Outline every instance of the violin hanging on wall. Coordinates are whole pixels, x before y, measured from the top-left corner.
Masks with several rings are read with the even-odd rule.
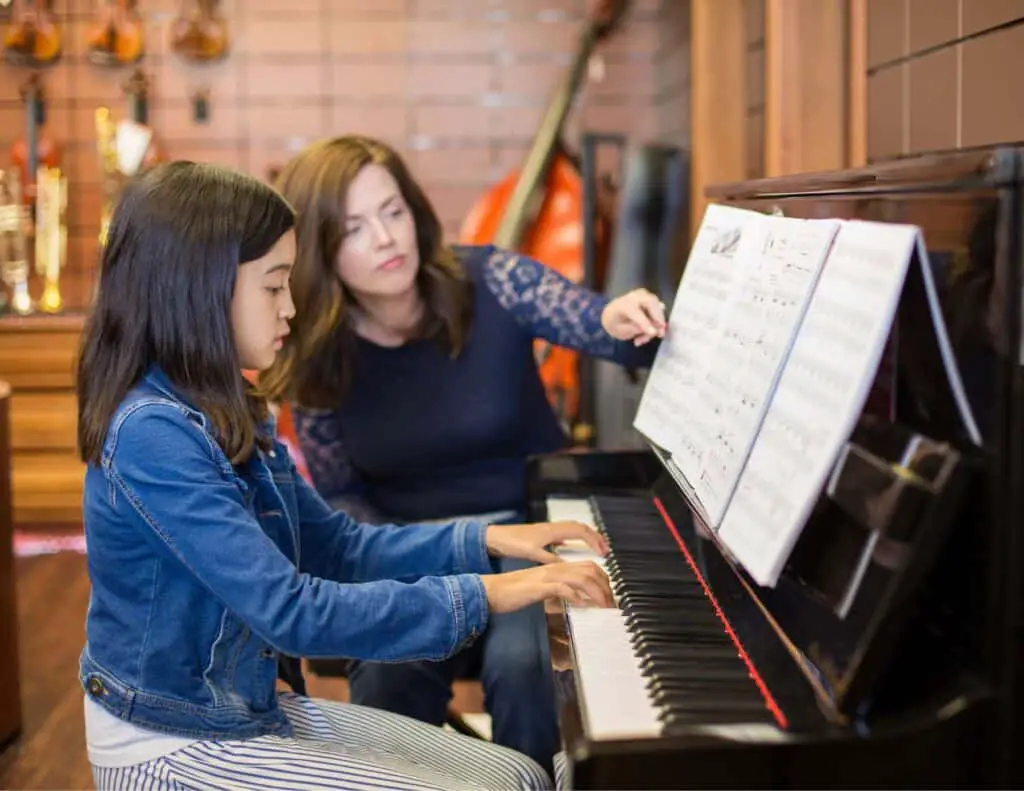
[[[183,0],[177,16],[171,26],[171,50],[188,62],[205,63],[221,60],[227,55],[229,47],[228,24],[218,10],[220,4],[219,0]]]
[[[141,69],[136,69],[123,86],[128,100],[128,118],[142,148],[142,140],[147,139],[141,161],[135,166],[124,171],[130,175],[158,163],[162,158],[162,153],[156,139],[154,131],[149,122],[149,103],[150,81]],[[121,128],[128,128],[123,123]],[[121,162],[124,170],[125,163]]]
[[[139,61],[145,53],[144,23],[138,11],[136,0],[98,0],[95,19],[90,23],[86,34],[88,59],[92,64],[104,67],[114,67],[130,65]]]
[[[35,206],[37,173],[40,166],[59,167],[60,153],[58,147],[45,132],[45,95],[40,72],[34,72],[21,87],[21,95],[26,107],[25,128],[25,136],[15,141],[12,147],[11,156],[12,164],[21,175],[22,199],[29,208]]]
[[[128,102],[128,117],[117,122],[110,108],[106,106],[97,107],[95,114],[96,137],[101,176],[102,198],[100,210],[100,230],[99,239],[101,247],[105,242],[113,206],[126,178],[157,164],[163,157],[152,128],[149,124],[149,80],[141,69],[136,69],[123,86]]]
[[[60,58],[62,51],[62,35],[52,10],[52,0],[13,0],[11,19],[6,28],[3,40],[4,58],[10,64],[20,66],[40,67],[54,63]]]

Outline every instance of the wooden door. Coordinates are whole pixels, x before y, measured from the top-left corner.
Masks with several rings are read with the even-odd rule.
[[[15,576],[13,552],[13,529],[11,487],[11,453],[9,409],[11,388],[7,382],[0,381],[0,750],[18,735],[21,729],[21,711],[18,645],[18,624],[15,591]]]

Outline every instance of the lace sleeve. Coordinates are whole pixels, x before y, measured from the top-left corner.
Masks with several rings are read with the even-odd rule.
[[[382,521],[375,509],[367,502],[365,489],[358,472],[351,463],[346,450],[336,413],[329,410],[318,410],[292,406],[292,416],[298,442],[314,488],[333,508],[343,511],[357,521],[373,523]]]
[[[496,248],[489,255],[483,267],[483,279],[502,307],[510,312],[520,326],[533,337],[561,346],[632,367],[648,367],[652,362],[658,345],[652,343],[638,349],[631,343],[617,341],[602,328],[601,315],[608,301],[605,297],[569,280],[556,271],[533,259]]]

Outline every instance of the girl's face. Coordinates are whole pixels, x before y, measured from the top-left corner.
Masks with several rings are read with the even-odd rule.
[[[288,231],[268,253],[259,259],[242,264],[239,268],[231,303],[231,323],[237,349],[243,369],[261,371],[271,366],[289,331],[288,321],[296,314],[289,287],[289,278],[296,254],[295,231]]]
[[[346,216],[342,218],[345,235],[335,263],[335,271],[347,289],[357,297],[383,297],[403,295],[413,288],[420,263],[414,217],[391,173],[380,164],[369,164],[360,171],[350,184],[346,196]]]

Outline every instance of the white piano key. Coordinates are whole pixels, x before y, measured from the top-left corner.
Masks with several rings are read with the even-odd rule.
[[[657,738],[663,727],[658,719],[658,710],[649,697],[636,655],[633,651],[624,619],[619,609],[569,607],[568,619],[574,653],[576,679],[583,710],[587,735],[593,740]]]
[[[596,530],[596,521],[589,500],[580,498],[571,498],[551,497],[546,500],[548,521],[579,521]]]
[[[575,607],[566,603],[567,619],[574,652],[576,681],[587,735],[592,740],[655,738],[662,732],[657,708],[648,695],[638,659],[633,650],[624,618],[619,608]],[[582,522],[596,529],[596,518],[587,499],[549,498],[547,502],[548,520],[555,521],[570,519]],[[573,542],[573,546],[566,545],[555,550],[564,560],[594,560],[604,569],[604,560],[581,542]]]

